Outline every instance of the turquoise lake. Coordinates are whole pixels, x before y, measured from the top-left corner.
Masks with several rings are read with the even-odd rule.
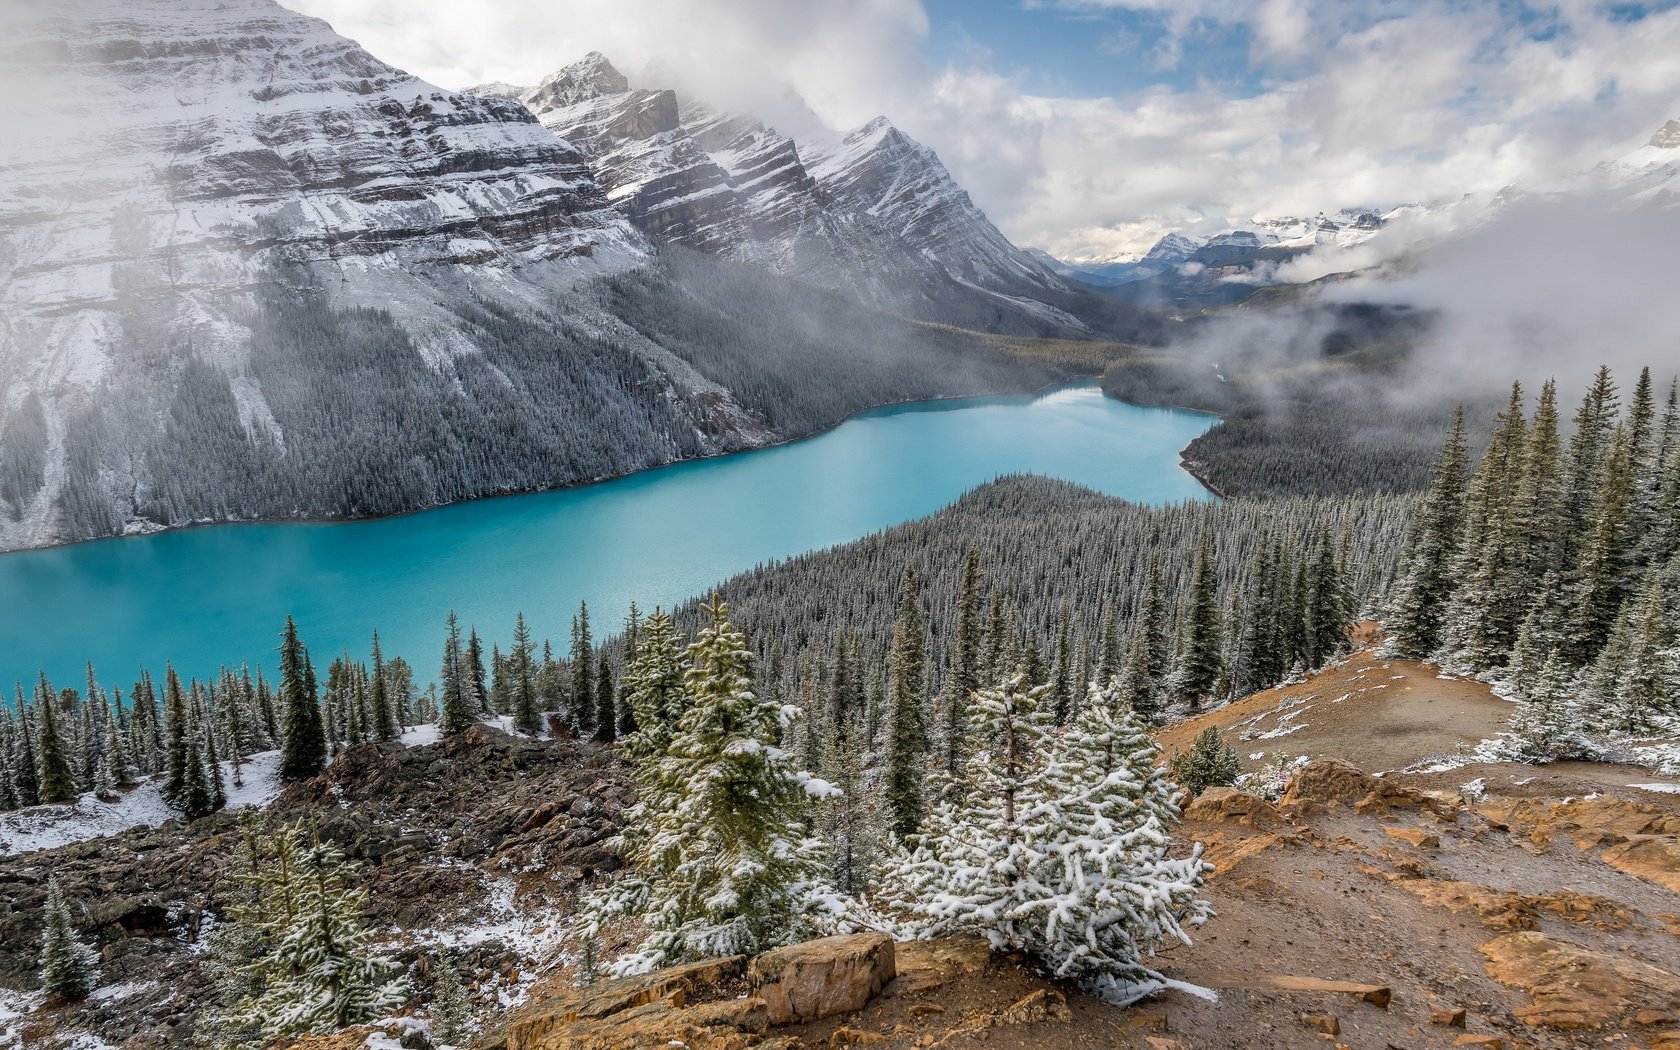
[[[928,514],[999,475],[1030,472],[1067,479],[1118,497],[1155,505],[1210,496],[1179,464],[1180,450],[1217,421],[1205,414],[1132,406],[1103,396],[1094,383],[1079,383],[1036,395],[923,402],[870,411],[820,436],[768,449],[672,465],[585,487],[469,502],[408,515],[366,522],[223,525],[0,555],[0,681],[31,680],[41,668],[59,685],[79,685],[91,659],[102,682],[129,685],[143,664],[160,673],[167,659],[185,674],[205,676],[224,663],[273,666],[279,630],[290,613],[321,669],[341,649],[363,657],[376,626],[387,654],[407,657],[422,683],[435,676],[449,610],[506,649],[516,612],[523,609],[535,638],[550,638],[563,653],[579,600],[588,600],[598,636],[615,631],[630,602],[668,607],[756,564],[846,542]]]

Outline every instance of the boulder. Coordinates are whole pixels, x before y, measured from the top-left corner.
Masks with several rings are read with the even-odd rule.
[[[895,946],[892,938],[880,932],[829,937],[776,949],[755,958],[747,969],[747,980],[752,993],[767,1002],[770,1024],[806,1022],[861,1009],[896,976]]]
[[[1217,823],[1232,821],[1250,827],[1274,826],[1281,823],[1281,817],[1275,806],[1264,798],[1226,786],[1208,787],[1183,810],[1184,820]]]
[[[1570,1029],[1621,1027],[1626,1016],[1640,1010],[1667,1010],[1680,1008],[1680,975],[1621,956],[1608,954],[1539,932],[1513,932],[1480,946],[1488,973],[1500,982],[1526,991],[1534,1002],[1513,1012],[1528,1025]]]
[[[1320,758],[1307,763],[1292,776],[1280,803],[1285,806],[1305,801],[1336,802],[1351,804],[1369,795],[1381,782],[1346,762],[1331,758]]]
[[[1634,836],[1605,850],[1600,857],[1604,862],[1623,872],[1680,894],[1680,837],[1670,834]]]
[[[1458,914],[1475,913],[1486,928],[1500,930],[1531,930],[1538,927],[1538,919],[1543,915],[1551,915],[1603,929],[1625,929],[1632,923],[1632,916],[1613,901],[1567,890],[1543,894],[1524,894],[1474,883],[1418,878],[1400,881],[1399,885],[1431,906],[1441,907]]]

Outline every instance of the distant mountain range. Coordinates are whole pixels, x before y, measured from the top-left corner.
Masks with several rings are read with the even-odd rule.
[[[1339,251],[1372,243],[1380,257],[1399,253],[1400,248],[1387,246],[1387,233],[1423,218],[1432,222],[1432,237],[1445,237],[1473,229],[1518,201],[1586,198],[1620,207],[1680,208],[1680,118],[1658,129],[1647,142],[1627,154],[1570,177],[1526,187],[1507,187],[1496,193],[1467,195],[1454,201],[1383,208],[1344,209],[1332,215],[1321,213],[1311,218],[1257,219],[1201,240],[1182,233],[1167,233],[1141,258],[1113,262],[1061,260],[1039,249],[1028,249],[1038,261],[1066,279],[1133,303],[1149,304],[1173,311],[1198,310],[1238,302],[1259,288],[1291,281],[1276,274],[1277,265],[1313,252],[1323,252],[1335,263]]]

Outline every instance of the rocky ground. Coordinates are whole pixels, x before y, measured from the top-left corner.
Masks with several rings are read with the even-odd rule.
[[[597,744],[517,739],[483,726],[461,740],[412,748],[373,745],[340,756],[320,779],[290,789],[272,809],[312,820],[366,869],[375,920],[422,984],[435,958],[446,957],[470,975],[485,1025],[478,1050],[549,1050],[684,1045],[699,1048],[826,1046],[1075,1048],[1590,1046],[1680,1048],[1680,799],[1671,783],[1632,766],[1574,763],[1535,767],[1474,761],[1473,746],[1501,731],[1513,707],[1483,686],[1368,650],[1304,682],[1269,691],[1161,732],[1169,752],[1218,723],[1252,770],[1278,757],[1302,761],[1279,802],[1215,788],[1187,808],[1181,837],[1204,842],[1216,870],[1204,893],[1218,912],[1190,946],[1163,952],[1157,965],[1184,989],[1120,1009],[1038,976],[1027,960],[996,955],[972,940],[893,945],[877,935],[819,943],[793,952],[575,989],[565,921],[578,889],[614,863],[603,845],[632,792],[620,766]],[[0,861],[0,988],[0,1032],[42,1047],[84,1032],[123,1048],[188,1045],[195,1007],[209,994],[196,941],[222,890],[235,819],[224,815],[184,827],[169,825]],[[64,880],[105,958],[102,992],[74,1011],[40,1010],[32,995],[37,912],[49,872]],[[320,1050],[423,1045],[424,1036],[398,1025],[309,1042]]]
[[[490,1010],[515,996],[560,955],[564,916],[579,884],[615,862],[604,846],[633,790],[608,749],[590,742],[523,739],[481,725],[452,740],[410,748],[398,744],[368,745],[339,755],[319,778],[291,788],[268,808],[275,819],[310,821],[359,866],[370,893],[372,923],[386,930],[389,948],[424,985],[433,961],[443,955],[470,977],[480,1004]],[[237,831],[237,814],[223,813],[188,824],[178,822],[0,860],[0,1045],[49,1046],[76,1033],[131,1049],[189,1046],[213,988],[202,967],[205,934],[224,902]],[[51,876],[61,881],[83,932],[101,947],[101,989],[84,1005],[67,1009],[43,1008],[36,994],[41,905]]]

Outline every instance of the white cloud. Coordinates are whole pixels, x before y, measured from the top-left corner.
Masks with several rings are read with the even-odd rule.
[[[631,74],[653,62],[664,78],[728,105],[751,107],[792,133],[807,133],[795,94],[829,127],[850,127],[882,112],[937,150],[975,199],[1013,239],[1084,259],[1136,253],[1167,228],[1207,232],[1248,217],[1453,198],[1580,171],[1644,137],[1680,110],[1680,8],[1628,22],[1592,0],[1564,0],[1544,12],[1547,33],[1517,23],[1498,2],[1352,0],[1059,0],[1061,8],[1121,8],[1157,21],[1165,31],[1154,57],[1169,64],[1212,26],[1240,27],[1248,33],[1251,88],[1245,92],[1205,83],[1183,88],[1158,87],[1107,100],[1032,95],[1001,58],[971,47],[943,69],[926,57],[928,19],[918,0],[724,0],[701,7],[685,0],[505,0],[474,6],[436,0],[288,0],[359,39],[379,56],[451,87],[492,79],[528,82],[594,48],[605,52]]]

